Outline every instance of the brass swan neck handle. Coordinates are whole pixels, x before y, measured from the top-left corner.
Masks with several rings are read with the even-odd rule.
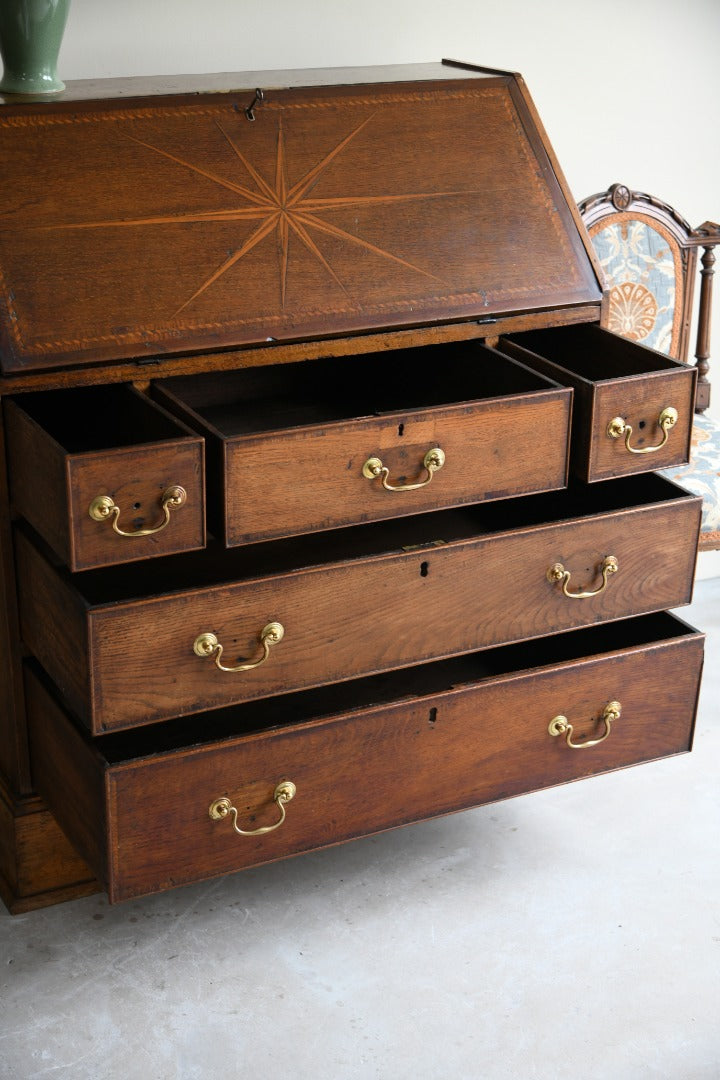
[[[677,422],[678,418],[678,413],[676,409],[670,406],[663,409],[658,416],[657,425],[663,433],[661,441],[657,444],[644,447],[634,447],[630,445],[630,440],[633,430],[632,426],[625,421],[621,416],[614,417],[609,423],[607,429],[607,436],[613,439],[624,438],[625,447],[628,452],[634,454],[646,454],[656,452],[666,445],[670,432]]]
[[[198,635],[193,644],[193,650],[198,657],[205,658],[212,657],[217,668],[221,671],[231,673],[243,672],[257,668],[268,660],[272,646],[283,640],[285,632],[283,625],[278,622],[271,622],[262,629],[259,635],[259,642],[264,652],[258,659],[245,661],[235,666],[227,666],[221,663],[221,658],[224,650],[216,635],[211,632],[205,632]]]
[[[602,582],[596,589],[588,590],[571,591],[568,586],[571,578],[571,571],[566,570],[563,564],[559,562],[552,565],[548,570],[546,575],[549,582],[561,584],[563,594],[568,598],[581,599],[597,596],[605,590],[610,576],[619,571],[619,564],[616,556],[610,555],[604,558],[599,568],[602,578]]]
[[[605,741],[611,733],[611,724],[620,718],[622,708],[620,702],[615,700],[610,702],[605,706],[601,718],[605,726],[603,734],[596,739],[573,743],[572,738],[574,730],[573,724],[569,722],[566,716],[560,714],[553,718],[548,727],[549,734],[556,737],[564,734],[567,745],[572,749],[584,749],[594,747]]]
[[[181,485],[173,485],[165,490],[161,498],[161,509],[163,513],[163,518],[159,524],[149,527],[128,531],[121,529],[118,523],[121,511],[109,495],[99,495],[92,502],[89,508],[89,515],[95,522],[102,522],[112,518],[112,528],[118,536],[131,538],[142,537],[154,535],[166,528],[170,521],[171,510],[181,508],[187,502],[187,493]]]
[[[445,466],[445,454],[441,448],[437,447],[427,451],[423,459],[422,465],[428,475],[422,480],[415,483],[394,485],[389,482],[389,470],[379,457],[369,457],[363,465],[362,474],[366,479],[371,480],[381,478],[382,487],[386,490],[392,492],[413,491],[427,486],[432,481],[434,474]]]

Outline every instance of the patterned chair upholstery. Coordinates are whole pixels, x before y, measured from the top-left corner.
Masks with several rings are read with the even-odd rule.
[[[705,413],[710,401],[709,363],[711,297],[715,258],[714,247],[720,243],[720,226],[709,221],[694,230],[671,206],[649,195],[617,184],[584,200],[578,205],[606,280],[607,298],[601,322],[610,330],[687,363],[693,299],[699,248],[703,251],[701,258],[701,283],[695,363],[699,373],[690,465],[667,470],[665,474],[704,498],[700,549],[720,548],[720,424]]]

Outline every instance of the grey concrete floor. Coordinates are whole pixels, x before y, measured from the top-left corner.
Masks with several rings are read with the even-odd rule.
[[[694,604],[679,613],[708,632],[705,677],[693,754],[517,799],[112,909],[100,895],[20,917],[0,916],[0,1076],[14,1080],[41,1078],[151,1080],[224,1080],[280,1076],[287,1080],[564,1080],[719,1080],[720,1061],[720,578],[698,582]]]

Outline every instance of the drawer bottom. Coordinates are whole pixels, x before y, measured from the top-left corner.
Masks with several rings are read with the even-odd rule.
[[[91,740],[60,705],[44,673],[32,665],[26,671],[28,712],[35,783],[66,834],[103,882],[112,902],[227,873],[416,821],[691,749],[705,637],[668,613],[661,613],[384,675]]]

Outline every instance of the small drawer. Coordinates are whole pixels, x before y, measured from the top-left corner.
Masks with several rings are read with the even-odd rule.
[[[691,749],[704,637],[667,612],[547,639],[538,644],[510,646],[359,682],[271,700],[135,732],[89,740],[63,710],[44,678],[32,667],[27,674],[27,697],[33,773],[37,787],[66,833],[108,891],[111,902],[226,873],[427,818]]]
[[[593,324],[529,332],[501,339],[501,350],[574,390],[571,472],[581,480],[591,482],[683,464],[689,460],[697,375],[696,369],[609,332]]]
[[[567,480],[571,391],[497,352],[474,342],[432,347],[171,380],[153,386],[156,398],[205,437],[208,448],[209,529],[231,546],[563,487]]]
[[[4,400],[4,413],[10,470],[11,500],[14,510],[32,524],[71,570],[77,571],[201,548],[205,545],[204,440],[131,386],[119,385],[66,391],[42,392]]]
[[[702,502],[660,476],[649,474],[603,485],[448,511],[244,548],[210,548],[204,553],[72,575],[53,565],[22,528],[15,535],[22,639],[91,730],[98,734],[286,692],[345,680],[491,646],[681,605],[690,601]]]

